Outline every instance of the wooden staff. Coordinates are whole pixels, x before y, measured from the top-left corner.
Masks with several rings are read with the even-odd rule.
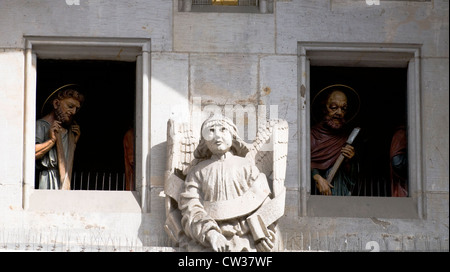
[[[66,158],[62,141],[61,133],[56,133],[56,142],[58,162],[59,171],[60,179],[60,188],[63,190],[70,190],[71,179],[73,164],[73,162],[75,147],[74,135],[70,129],[68,131],[68,148],[67,161]]]
[[[344,159],[345,158],[343,154],[340,154],[338,158],[330,171],[330,172],[326,179],[329,183],[330,184],[331,184],[336,173],[342,163]],[[346,143],[351,145],[361,129],[358,127],[355,128],[354,128],[349,137]]]

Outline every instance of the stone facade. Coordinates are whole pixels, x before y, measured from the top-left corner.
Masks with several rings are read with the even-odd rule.
[[[306,250],[353,251],[368,250],[374,240],[380,251],[448,251],[449,136],[448,131],[449,66],[448,45],[449,37],[448,0],[418,1],[385,1],[343,0],[271,0],[271,12],[264,13],[204,12],[181,11],[178,7],[184,1],[168,0],[107,1],[67,0],[50,1],[0,0],[0,140],[3,144],[0,153],[0,247],[20,250],[35,249],[67,251],[102,250],[168,251],[173,250],[163,229],[165,219],[163,187],[166,162],[166,128],[169,117],[191,122],[195,107],[194,98],[201,97],[201,105],[277,105],[277,116],[288,121],[290,130],[288,162],[285,184],[287,188],[285,216],[280,220],[286,251]],[[410,75],[415,81],[415,100],[408,103],[419,110],[413,113],[415,162],[419,170],[413,172],[417,181],[409,202],[390,200],[406,208],[392,214],[389,209],[372,213],[380,204],[379,200],[358,202],[342,200],[341,207],[368,206],[356,216],[339,216],[338,205],[334,207],[336,215],[314,215],[315,205],[328,205],[310,198],[301,168],[307,154],[302,141],[308,127],[300,115],[308,106],[309,85],[302,85],[310,77],[300,48],[309,48],[307,43],[316,43],[330,51],[347,48],[342,57],[356,58],[349,48],[365,48],[370,51],[386,47],[391,55],[401,49],[419,64]],[[64,59],[99,59],[135,61],[138,55],[138,95],[142,95],[141,114],[135,118],[141,123],[140,143],[137,157],[141,175],[135,192],[73,191],[67,192],[39,191],[29,187],[35,182],[32,175],[35,107],[35,58],[56,57]],[[67,42],[79,47],[61,50]],[[104,50],[110,41],[113,45],[110,54]],[[88,46],[92,51],[81,53],[83,46]],[[123,56],[119,53],[122,45],[125,49]]]

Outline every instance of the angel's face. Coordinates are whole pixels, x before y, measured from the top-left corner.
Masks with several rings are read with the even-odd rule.
[[[212,154],[219,155],[223,154],[229,151],[232,145],[233,140],[232,133],[224,126],[219,123],[210,125],[204,128],[202,132],[208,148],[212,153]]]

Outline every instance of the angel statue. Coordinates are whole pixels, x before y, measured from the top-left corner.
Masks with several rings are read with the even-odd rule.
[[[259,128],[256,139],[252,144],[244,142],[239,136],[236,126],[230,119],[220,115],[213,115],[202,123],[200,141],[196,140],[187,124],[177,124],[171,119],[168,123],[168,158],[164,192],[166,196],[166,215],[165,230],[175,246],[187,251],[215,251],[219,252],[230,251],[282,251],[283,247],[280,230],[277,224],[280,217],[284,215],[285,193],[284,183],[286,168],[288,129],[287,121],[281,120],[271,120]]]

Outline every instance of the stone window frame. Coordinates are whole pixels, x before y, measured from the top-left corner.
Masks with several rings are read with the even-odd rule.
[[[424,174],[422,170],[421,105],[421,82],[420,73],[421,69],[420,62],[421,44],[390,44],[354,43],[302,42],[298,42],[298,106],[299,112],[298,125],[300,132],[298,148],[299,160],[299,217],[353,217],[366,218],[370,217],[420,219],[425,218],[423,188]],[[367,67],[394,67],[407,69],[407,95],[408,135],[409,191],[410,197],[366,197],[344,196],[331,196],[311,195],[310,156],[310,69],[311,65],[318,66]]]
[[[193,5],[191,0],[178,0],[178,12],[208,12],[231,13],[261,13],[259,14],[273,13],[274,5],[275,0],[259,0],[258,5],[256,6],[247,6],[231,5],[233,6],[225,5]]]
[[[25,42],[25,76],[24,105],[25,109],[24,120],[23,188],[23,208],[34,210],[77,210],[77,205],[63,204],[61,201],[54,203],[64,195],[64,202],[76,204],[81,198],[90,203],[84,203],[83,207],[90,207],[96,211],[113,210],[117,207],[117,211],[136,211],[137,206],[143,213],[150,212],[150,167],[149,163],[150,149],[150,84],[151,39],[146,38],[111,38],[77,37],[33,36],[24,36]],[[136,191],[71,191],[49,190],[38,190],[34,188],[35,182],[35,160],[36,96],[37,58],[48,59],[79,60],[102,60],[131,61],[136,62],[136,85],[135,124],[137,132],[135,136],[135,177]],[[129,203],[128,208],[122,208],[115,204],[118,197]],[[91,195],[100,196],[103,204],[99,203],[97,198]],[[114,207],[109,207],[103,203],[110,203]]]

